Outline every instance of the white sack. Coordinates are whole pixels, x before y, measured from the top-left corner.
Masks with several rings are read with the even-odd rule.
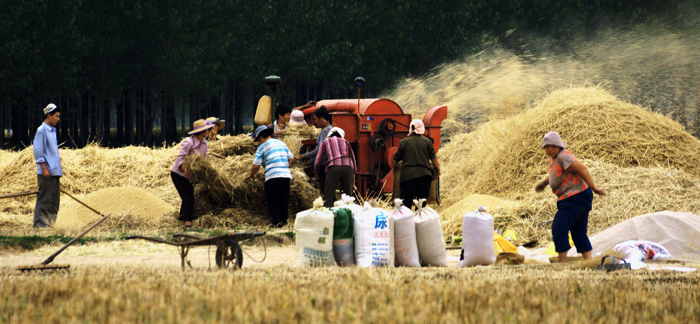
[[[486,213],[486,208],[479,205],[479,211],[466,213],[463,218],[462,231],[463,229],[462,244],[462,254],[458,267],[464,267],[480,265],[489,265],[494,264],[496,260],[494,242],[494,221],[492,216]]]
[[[297,213],[294,226],[296,233],[296,245],[297,251],[295,265],[300,266],[330,266],[336,264],[333,252],[333,236],[334,216],[332,212],[323,206],[323,202],[320,197],[314,201],[312,209]]]
[[[401,199],[395,199],[395,209],[390,212],[394,219],[394,239],[395,261],[395,266],[409,266],[420,267],[419,254],[417,243],[415,222],[413,218],[413,214],[411,210],[403,205]]]
[[[438,213],[433,209],[429,207],[421,208],[423,199],[416,200],[414,204],[418,209],[414,215],[414,219],[416,227],[416,238],[420,262],[421,266],[447,266],[447,260],[446,245],[444,241],[443,233]]]
[[[372,267],[393,266],[394,260],[391,259],[391,225],[389,212],[380,208],[373,208],[367,202],[362,211],[354,215],[355,235],[355,254],[357,267]]]

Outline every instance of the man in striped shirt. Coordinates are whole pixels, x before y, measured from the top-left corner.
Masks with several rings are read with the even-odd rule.
[[[254,133],[254,140],[260,144],[255,154],[253,164],[250,173],[246,176],[246,180],[251,179],[259,170],[261,166],[264,167],[265,179],[264,185],[269,213],[273,227],[282,227],[287,224],[288,214],[288,208],[290,192],[290,184],[292,176],[289,169],[294,159],[292,154],[284,142],[278,140],[271,137],[274,131],[266,126],[259,126]]]
[[[344,139],[344,130],[338,127],[334,127],[330,129],[327,137],[320,145],[314,167],[314,172],[316,175],[325,173],[324,198],[324,207],[332,207],[335,201],[335,190],[340,182],[344,193],[351,196],[354,185],[355,175],[357,172],[355,157],[349,142]]]

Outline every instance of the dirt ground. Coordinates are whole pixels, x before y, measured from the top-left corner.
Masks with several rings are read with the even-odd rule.
[[[113,265],[153,267],[153,268],[170,267],[180,268],[181,264],[179,253],[176,247],[142,241],[118,241],[114,242],[104,242],[78,246],[71,246],[54,259],[53,264],[68,264],[72,268],[86,266]],[[243,268],[262,268],[278,266],[294,266],[296,251],[294,244],[278,246],[242,246],[243,252]],[[61,247],[60,245],[53,245],[22,253],[10,253],[0,254],[0,267],[14,268],[18,266],[23,266],[40,264]],[[194,247],[189,251],[187,259],[192,267],[197,270],[205,270],[216,267],[214,259],[215,247]],[[448,265],[455,268],[459,261],[460,250],[448,250]]]

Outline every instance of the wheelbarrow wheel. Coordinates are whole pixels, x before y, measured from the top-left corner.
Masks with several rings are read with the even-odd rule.
[[[228,267],[232,265],[234,268],[234,270],[239,269],[242,267],[243,260],[242,251],[239,245],[236,240],[228,239],[224,241],[223,247],[217,247],[215,259],[217,265],[219,269]]]

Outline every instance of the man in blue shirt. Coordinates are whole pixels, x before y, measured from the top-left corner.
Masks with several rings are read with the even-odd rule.
[[[290,190],[290,186],[292,177],[290,167],[294,159],[292,154],[289,150],[285,143],[279,140],[272,138],[274,131],[266,126],[259,126],[253,133],[254,138],[260,145],[256,151],[250,173],[246,176],[245,180],[251,179],[259,170],[261,166],[264,168],[265,176],[264,188],[272,225],[279,228],[287,225]]]
[[[55,223],[60,203],[60,178],[62,174],[61,160],[59,154],[57,139],[56,126],[60,119],[60,112],[56,105],[50,104],[43,109],[45,120],[37,130],[33,143],[33,151],[37,166],[38,192],[34,215],[33,227],[37,228],[44,227],[50,227]]]

